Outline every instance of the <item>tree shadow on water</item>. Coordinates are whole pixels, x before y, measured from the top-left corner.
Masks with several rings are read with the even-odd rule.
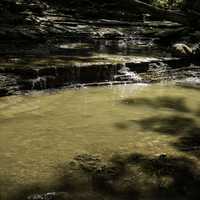
[[[133,153],[134,154],[122,155],[117,155],[113,156],[109,162],[92,172],[92,181],[93,186],[97,189],[103,189],[110,192],[118,196],[125,197],[128,199],[166,199],[164,200],[172,199],[176,199],[195,200],[200,198],[200,194],[199,190],[200,184],[200,177],[199,171],[194,161],[185,157],[176,157],[165,155],[148,156],[141,154]]]
[[[199,159],[200,153],[200,127],[194,119],[190,117],[186,117],[178,115],[169,115],[171,116],[163,117],[152,117],[139,120],[129,120],[125,122],[120,122],[115,124],[115,126],[119,129],[123,130],[125,129],[129,129],[136,125],[137,126],[139,125],[145,133],[148,133],[148,131],[155,132],[161,134],[175,136],[177,141],[172,143],[168,144],[171,145],[177,149],[178,150],[189,154],[194,156]]]
[[[149,130],[158,132],[163,134],[178,135],[188,134],[191,130],[191,129],[195,129],[198,128],[198,127],[193,119],[189,117],[187,117],[176,115],[171,115],[173,116],[161,117],[153,117],[147,118],[137,121],[138,124],[145,130]]]
[[[130,195],[134,190],[123,192],[120,191],[118,192],[110,188],[110,183],[120,177],[123,173],[123,166],[116,164],[109,163],[105,163],[102,159],[94,155],[84,154],[76,157],[70,162],[66,163],[57,167],[60,174],[60,178],[58,182],[52,187],[47,186],[38,184],[22,186],[18,191],[14,191],[13,194],[9,195],[9,198],[0,200],[103,200],[101,199],[114,200],[129,199]],[[131,199],[135,199],[133,195]]]
[[[152,156],[146,156],[139,154],[134,154],[129,157],[129,161],[131,164],[138,165],[142,168],[143,171],[151,177],[156,177],[155,184],[151,190],[151,194],[154,198],[152,199],[191,199],[191,200],[200,198],[200,194],[199,190],[200,182],[199,172],[194,161],[191,160],[185,157],[176,157],[164,155],[156,156],[150,157]]]
[[[187,153],[197,157],[198,159],[200,155],[200,127],[197,128],[191,129],[188,133],[188,134],[183,136],[179,138],[177,142],[173,143],[173,146],[177,148],[179,150]]]
[[[119,122],[115,123],[115,127],[116,127],[122,130],[130,128],[136,125],[138,125],[142,128],[144,132],[148,131],[152,131],[157,132],[161,134],[165,134],[177,136],[175,135],[181,135],[189,133],[191,129],[193,130],[197,128],[199,128],[198,127],[195,121],[191,118],[178,115],[169,115],[171,116],[162,117],[156,116],[142,119],[138,120],[128,120],[124,122]]]
[[[186,83],[188,82],[184,83],[185,82],[176,84],[176,86],[184,89],[191,90],[199,92],[200,91],[200,87],[199,84],[197,84],[190,82],[192,83]]]
[[[198,109],[195,114],[196,114],[197,117],[200,117],[200,109]],[[199,106],[200,108],[200,105]]]
[[[141,200],[139,199],[148,200],[199,200],[200,196],[200,172],[195,162],[192,160],[185,157],[175,157],[163,154],[159,155],[146,155],[134,153],[130,153],[128,154],[117,154],[113,156],[107,161],[96,155],[87,154],[83,154],[76,157],[70,162],[59,167],[62,172],[60,179],[60,186],[58,183],[57,188],[47,188],[37,185],[31,186],[27,186],[23,188],[10,199],[15,200],[85,200]]]
[[[194,156],[199,159],[200,153],[200,127],[194,119],[190,117],[186,117],[177,115],[171,115],[173,116],[163,117],[156,117],[146,118],[141,120],[135,121],[133,122],[140,125],[144,131],[154,131],[161,134],[165,134],[174,136],[178,136],[176,142],[170,144],[178,150],[189,154]]]
[[[146,98],[126,99],[121,102],[130,106],[147,106],[152,107],[156,109],[168,108],[172,109],[172,114],[165,116],[158,116],[148,117],[138,120],[130,120],[122,122],[119,122],[114,125],[121,130],[131,128],[136,125],[140,126],[144,132],[152,131],[157,133],[171,135],[176,137],[177,141],[170,144],[178,150],[189,154],[199,158],[200,154],[200,127],[196,120],[200,117],[200,110],[194,111],[191,110],[187,107],[184,99],[181,98],[161,97],[152,99]],[[176,111],[176,113],[173,112]],[[188,115],[190,116],[185,116]]]
[[[182,112],[190,112],[190,109],[186,106],[185,99],[183,98],[171,97],[163,96],[165,97],[149,98],[127,98],[121,101],[122,104],[130,106],[147,106],[156,109],[166,108],[167,109],[171,109],[175,111]]]

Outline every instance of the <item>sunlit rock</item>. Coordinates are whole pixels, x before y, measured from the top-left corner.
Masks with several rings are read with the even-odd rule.
[[[172,54],[177,57],[188,57],[192,56],[192,49],[188,46],[186,44],[180,43],[176,43],[178,44],[174,44],[172,47]]]

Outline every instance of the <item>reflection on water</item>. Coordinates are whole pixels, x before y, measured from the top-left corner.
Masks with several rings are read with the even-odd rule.
[[[198,149],[200,146],[199,142],[194,139],[198,133],[200,121],[199,115],[200,95],[198,90],[194,90],[173,86],[175,85],[148,85],[136,84],[134,85],[128,85],[66,90],[55,93],[35,93],[25,96],[17,96],[5,97],[0,99],[0,164],[0,179],[1,185],[0,189],[1,199],[7,199],[9,195],[24,185],[38,184],[45,185],[55,184],[59,177],[59,166],[75,156],[82,153],[101,154],[105,159],[109,159],[113,153],[127,152],[151,155],[163,153],[175,156],[184,155],[198,159]]]

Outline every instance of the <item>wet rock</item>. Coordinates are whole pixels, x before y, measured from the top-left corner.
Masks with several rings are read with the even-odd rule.
[[[1,75],[0,73],[0,96],[7,96],[12,94],[16,91],[17,87],[17,77],[12,76],[8,75]]]
[[[100,165],[101,167],[101,162],[102,162],[99,156],[98,155],[82,154],[77,156],[73,159],[78,162],[79,166],[85,171],[89,172],[93,172],[99,168]]]
[[[121,32],[116,30],[115,31],[107,32],[103,34],[103,37],[106,39],[118,39],[123,37],[125,35]]]
[[[193,47],[192,52],[194,57],[198,59],[200,59],[200,43],[198,44],[197,44]]]
[[[66,192],[51,192],[53,193],[39,194],[34,194],[27,197],[27,200],[65,200],[69,199],[69,194]]]
[[[23,63],[21,59],[13,59],[16,60],[13,65],[13,61],[9,60],[3,61],[9,63],[9,67],[0,67],[0,74],[4,74],[4,81],[6,76],[7,77],[15,76],[15,80],[16,82],[15,86],[19,86],[19,90],[40,90],[53,88],[57,88],[65,86],[70,87],[95,86],[122,84],[139,83],[148,83],[154,81],[171,80],[171,78],[183,78],[193,76],[199,76],[198,71],[198,67],[190,66],[190,63],[186,63],[185,59],[180,59],[176,58],[172,59],[168,59],[161,61],[161,59],[156,60],[148,59],[143,60],[139,59],[140,60],[136,59],[130,62],[125,60],[115,64],[98,62],[92,63],[76,63],[71,65],[67,64],[66,66],[61,65],[55,66],[55,62],[52,66],[50,65],[45,66],[37,65],[32,66],[31,61],[29,60]],[[185,67],[182,71],[183,65]],[[19,66],[16,64],[20,64]],[[173,70],[171,66],[174,68]]]
[[[184,28],[180,27],[182,28],[178,28],[167,30],[162,30],[155,34],[155,37],[159,39],[156,40],[157,43],[165,46],[165,45],[169,46],[168,45],[180,40],[180,38],[186,35],[187,30],[184,29],[186,28]]]
[[[91,33],[90,34],[95,38],[101,39],[112,40],[116,40],[123,39],[125,36],[126,35],[122,32],[116,29],[112,28],[104,28],[103,27],[99,28],[99,29],[95,31],[91,30]],[[93,23],[95,23],[94,21]]]
[[[47,89],[58,88],[63,86],[68,83],[66,81],[66,80],[61,77],[53,76],[41,76],[43,77],[38,77],[35,79],[20,79],[18,82],[19,85],[21,90],[43,90]]]
[[[82,83],[100,82],[105,81],[109,81],[113,80],[113,77],[116,72],[116,66],[111,64],[95,64],[91,66],[88,66],[80,67],[79,76],[78,74],[79,78],[78,80]]]
[[[131,72],[129,68],[124,66],[119,70],[118,69],[118,73],[120,74],[114,75],[114,80],[119,81],[132,81],[130,80],[137,82],[141,82],[142,79],[141,78],[139,75],[133,72]]]
[[[191,48],[185,44],[181,43],[176,43],[178,44],[174,44],[172,47],[172,55],[178,57],[187,58],[192,56],[192,48]]]

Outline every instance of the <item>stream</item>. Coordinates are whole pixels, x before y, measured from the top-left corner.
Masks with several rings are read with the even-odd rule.
[[[162,41],[162,31],[168,32],[182,28],[180,24],[164,21],[139,21],[133,22],[101,19],[97,20],[85,20],[71,17],[65,13],[60,14],[55,10],[47,9],[45,16],[36,16],[36,25],[29,27],[19,24],[13,28],[6,25],[2,29],[2,39],[0,43],[0,99],[0,200],[103,200],[126,200],[133,199],[150,200],[161,199],[166,200],[165,195],[177,197],[182,200],[199,200],[198,190],[200,186],[199,169],[200,131],[200,65],[199,61],[172,56],[169,48],[171,44],[165,46],[159,45],[158,40]]]
[[[93,87],[46,92],[33,92],[27,95],[19,96],[2,97],[0,100],[0,119],[1,123],[0,130],[0,139],[1,143],[0,148],[0,196],[2,200],[12,199],[17,196],[19,191],[24,191],[24,194],[33,194],[27,188],[34,186],[39,189],[45,187],[47,191],[55,191],[59,184],[60,177],[64,176],[62,169],[64,164],[78,155],[83,154],[100,155],[106,160],[110,159],[114,153],[138,153],[148,155],[154,155],[165,154],[175,156],[184,156],[198,160],[198,153],[184,151],[187,145],[181,143],[181,138],[190,133],[192,129],[199,129],[200,119],[200,97],[199,90],[194,88],[188,88],[181,86],[176,86],[173,82],[166,84],[137,84],[113,86],[101,87]]]

